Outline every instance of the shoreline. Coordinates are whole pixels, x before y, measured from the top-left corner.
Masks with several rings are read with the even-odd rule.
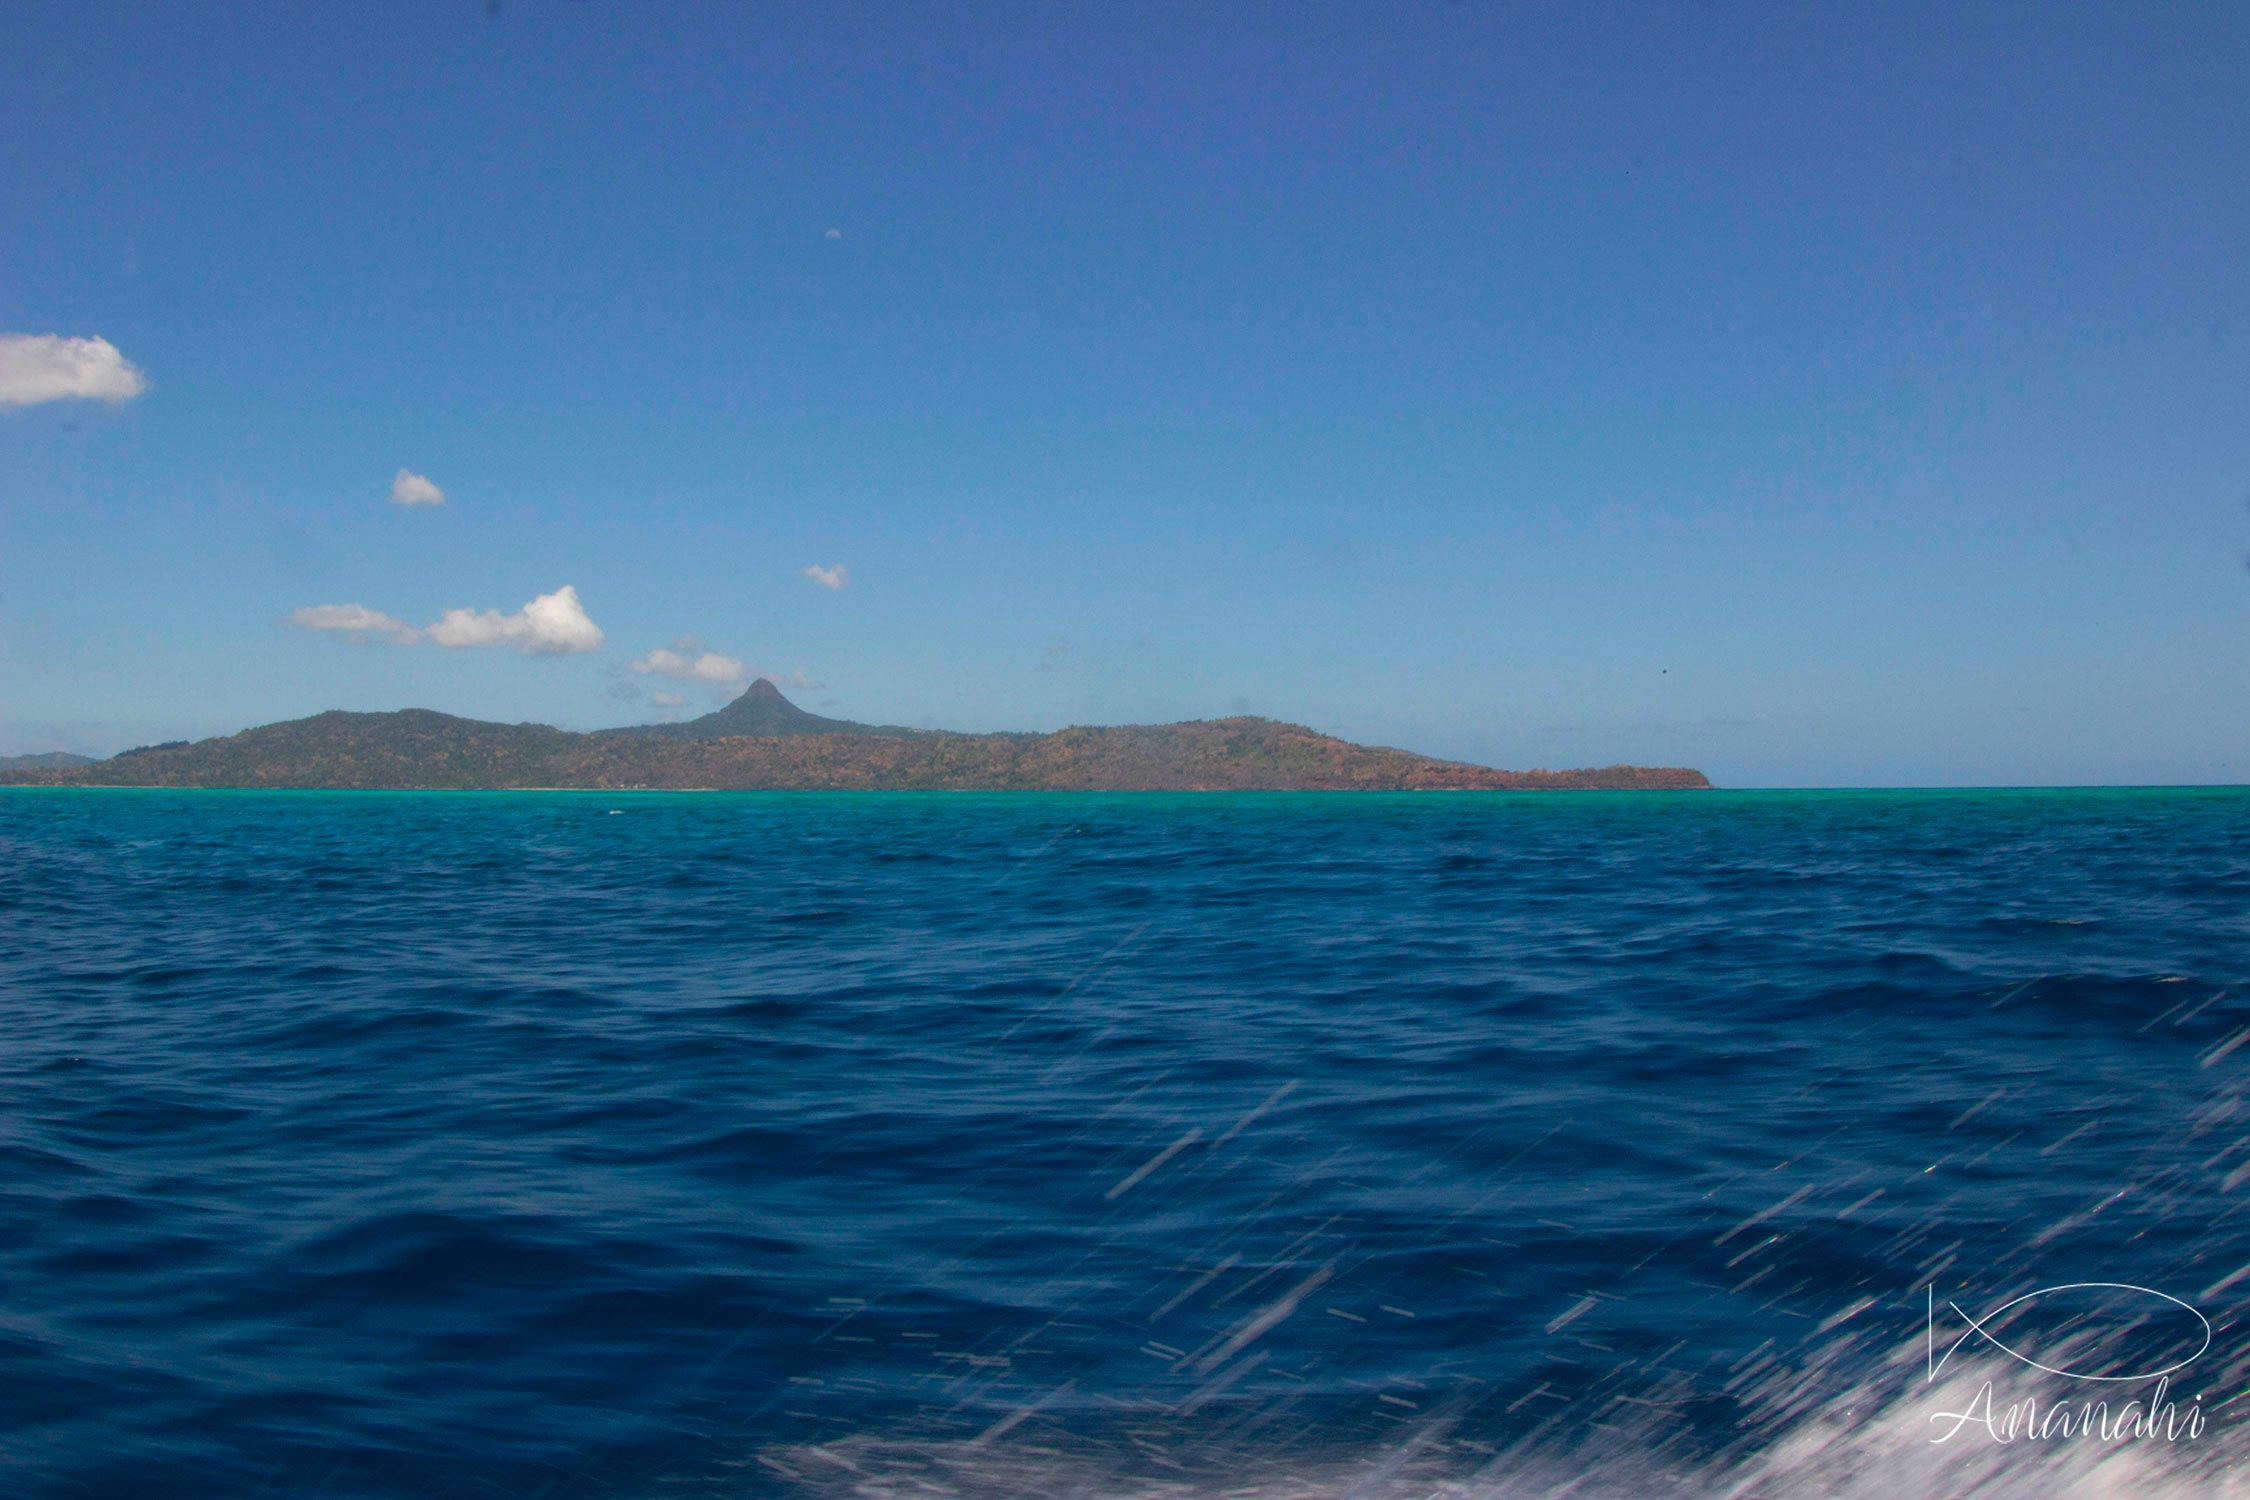
[[[488,794],[501,793],[668,794],[942,795],[947,794],[1036,795],[1494,795],[1703,793],[1723,789],[1711,784],[1697,787],[1126,787],[648,787],[615,788],[571,786],[450,787],[444,786],[184,786],[138,783],[98,783],[0,782],[0,791],[98,791],[312,793],[433,793]]]

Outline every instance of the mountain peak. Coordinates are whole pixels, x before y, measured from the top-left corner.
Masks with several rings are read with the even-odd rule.
[[[808,714],[787,699],[770,679],[759,676],[745,690],[722,707],[698,721],[734,734],[763,734],[804,732],[810,721],[818,722],[818,716]]]
[[[723,707],[696,719],[670,724],[646,726],[627,732],[685,739],[709,739],[733,737],[766,737],[822,734],[899,735],[907,731],[828,718],[805,711],[790,701],[769,678],[759,677]]]

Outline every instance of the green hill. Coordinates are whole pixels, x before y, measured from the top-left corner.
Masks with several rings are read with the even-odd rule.
[[[59,751],[24,755],[0,757],[0,772],[21,770],[66,768],[94,763],[98,758]]]
[[[503,725],[415,709],[383,713],[329,712],[193,743],[146,747],[95,764],[9,771],[0,780],[17,785],[341,789],[354,788],[985,789],[1122,790],[1685,789],[1710,785],[1697,770],[1624,766],[1580,770],[1511,772],[1353,744],[1294,725],[1253,716],[1152,726],[1076,727],[1049,734],[964,734],[855,724],[804,713],[762,679],[723,710],[686,723],[578,733],[534,724]]]

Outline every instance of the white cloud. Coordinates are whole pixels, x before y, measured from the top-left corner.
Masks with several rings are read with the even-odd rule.
[[[145,376],[105,339],[0,333],[0,406],[24,406],[70,398],[96,399],[116,403],[139,396],[149,388]]]
[[[421,633],[401,620],[358,604],[306,606],[293,612],[287,622],[300,628],[341,632],[364,636],[383,636],[402,644],[411,644],[420,638]]]
[[[832,240],[840,240],[842,237],[841,231],[835,228],[831,228],[825,231],[825,238]]]
[[[389,497],[390,503],[409,507],[442,505],[446,498],[443,490],[427,478],[402,467],[394,478]]]
[[[677,708],[685,705],[688,700],[684,695],[670,692],[658,691],[652,693],[650,701],[654,706],[664,708]]]
[[[566,585],[552,593],[538,596],[508,616],[490,609],[479,612],[463,608],[448,610],[423,633],[440,647],[453,648],[511,645],[528,654],[560,654],[596,651],[604,642],[604,634],[587,615],[573,586]]]
[[[803,576],[832,591],[840,591],[848,586],[848,571],[844,565],[836,564],[825,568],[817,565],[808,566],[801,571]]]
[[[744,661],[710,652],[691,654],[693,647],[678,649],[659,648],[630,665],[635,673],[659,675],[676,680],[724,684],[736,684],[745,681],[749,674]]]
[[[573,586],[565,586],[551,593],[538,596],[512,614],[458,608],[446,611],[437,621],[421,630],[359,604],[311,606],[294,611],[287,622],[301,628],[383,636],[403,646],[426,641],[448,649],[510,645],[527,654],[540,655],[591,652],[603,645],[604,634],[587,615]]]

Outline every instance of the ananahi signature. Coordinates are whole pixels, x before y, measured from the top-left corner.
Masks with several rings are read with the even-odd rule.
[[[1981,1427],[1995,1443],[2076,1437],[2111,1443],[2126,1441],[2173,1441],[2201,1437],[2206,1419],[2197,1394],[2184,1409],[2168,1395],[2171,1378],[2211,1348],[2211,1322],[2194,1306],[2173,1295],[2133,1284],[2093,1282],[2061,1284],[2023,1293],[1976,1319],[1950,1300],[1948,1306],[1967,1325],[1940,1356],[1935,1347],[1934,1287],[1929,1291],[1926,1321],[1926,1380],[1933,1383],[1949,1359],[1973,1335],[1996,1350],[2034,1370],[2071,1380],[2111,1384],[2154,1380],[2156,1384],[2145,1400],[2133,1399],[2114,1409],[2108,1399],[2069,1403],[2024,1399],[2002,1406],[1996,1402],[1993,1383],[1986,1379],[1960,1411],[1939,1411],[1928,1417],[1931,1424],[1951,1424],[1929,1441],[1943,1444],[1969,1427]],[[2193,1352],[2155,1368],[2119,1373],[2097,1373],[2091,1369],[2067,1367],[2058,1354],[2038,1359],[2002,1339],[1992,1327],[2006,1313],[2052,1295],[2078,1292],[2126,1294],[2128,1299],[2151,1299],[2188,1313],[2202,1330]]]
[[[2004,1354],[2034,1369],[2070,1379],[2121,1383],[2155,1379],[2185,1368],[2209,1349],[2213,1337],[2211,1324],[2199,1310],[2178,1297],[2131,1283],[2066,1283],[2027,1292],[1999,1305],[1980,1319],[1972,1317],[1949,1299],[1948,1307],[1968,1325],[1940,1357],[1934,1350],[1934,1287],[1928,1292],[1930,1307],[1926,1323],[1928,1353],[1927,1380],[1933,1381],[1959,1347],[1973,1334]],[[2159,1368],[2123,1374],[2097,1374],[2049,1365],[2007,1344],[1989,1326],[2010,1310],[2058,1293],[2089,1290],[2120,1291],[2156,1299],[2186,1311],[2201,1327],[2201,1341],[2193,1352]]]

